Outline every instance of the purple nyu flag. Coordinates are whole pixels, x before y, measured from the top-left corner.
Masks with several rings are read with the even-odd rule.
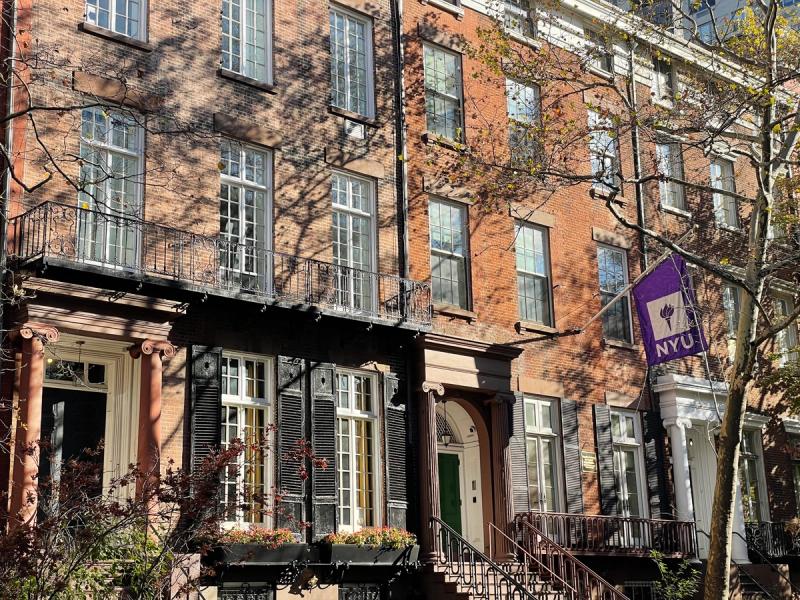
[[[648,362],[651,366],[682,357],[697,354],[707,349],[707,343],[696,315],[694,290],[683,258],[677,254],[672,254],[634,286],[633,291],[640,323],[642,338],[645,348]]]

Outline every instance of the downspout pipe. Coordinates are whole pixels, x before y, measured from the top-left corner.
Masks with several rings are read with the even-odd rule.
[[[409,254],[408,225],[408,199],[406,147],[405,112],[404,95],[403,0],[390,0],[392,25],[394,32],[393,38],[395,69],[395,170],[397,205],[397,215],[399,270],[401,277],[408,278],[410,272],[408,261]]]
[[[638,120],[638,99],[636,87],[635,70],[636,51],[637,42],[633,39],[629,44],[629,65],[628,88],[629,101],[634,111],[634,119],[631,129],[631,135],[634,175],[636,181],[634,189],[637,211],[637,223],[643,229],[646,225],[646,216],[641,179],[642,175],[640,149],[640,142]],[[649,264],[648,253],[649,249],[646,234],[639,232],[641,256],[640,261],[641,271],[647,270]]]

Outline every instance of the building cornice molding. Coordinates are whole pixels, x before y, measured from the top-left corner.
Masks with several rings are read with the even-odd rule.
[[[489,343],[477,340],[434,333],[430,333],[422,335],[419,343],[423,349],[434,349],[461,354],[480,355],[507,361],[513,360],[522,354],[523,349],[505,344]]]

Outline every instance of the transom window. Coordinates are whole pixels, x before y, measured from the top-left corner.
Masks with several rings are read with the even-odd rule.
[[[686,203],[684,185],[680,181],[684,180],[684,170],[682,153],[679,143],[659,143],[655,146],[659,172],[665,177],[679,180],[668,179],[659,181],[659,187],[660,199],[662,206],[686,211]]]
[[[599,285],[602,306],[606,306],[612,300],[628,285],[628,276],[627,255],[624,250],[603,245],[598,245],[598,254]],[[603,332],[605,338],[627,342],[632,342],[630,306],[629,296],[625,295],[617,300],[602,316]]]
[[[541,107],[540,90],[539,86],[529,86],[507,78],[506,83],[507,109],[509,121],[509,146],[512,162],[526,164],[530,161],[537,161],[540,156],[541,143],[539,136]]]
[[[86,22],[118,34],[140,40],[145,40],[146,8],[146,0],[86,0],[85,9],[85,16]]]
[[[590,159],[594,186],[604,190],[618,190],[620,186],[619,169],[619,153],[617,136],[610,119],[601,115],[595,111],[589,110],[588,115]]]
[[[778,333],[775,337],[775,346],[780,355],[779,358],[779,364],[783,366],[791,362],[797,362],[799,357],[798,350],[798,327],[796,321]],[[774,310],[776,318],[781,322],[792,313],[795,307],[792,299],[785,297],[774,298]]]
[[[230,466],[223,475],[222,488],[222,501],[225,508],[226,521],[245,523],[267,523],[268,495],[271,487],[270,474],[268,467],[268,435],[271,423],[272,385],[270,378],[269,359],[232,354],[224,354],[222,361],[222,405],[221,442],[223,447],[228,447],[235,439],[245,443],[245,450],[237,458],[236,464]]]
[[[434,303],[450,305],[468,309],[467,272],[468,259],[467,242],[467,214],[465,206],[437,199],[431,199],[429,207],[431,255],[431,275],[433,299]]]
[[[504,16],[504,23],[506,30],[513,34],[530,38],[536,37],[537,30],[535,14],[530,0],[504,0],[503,4]]]
[[[229,284],[253,291],[265,289],[267,272],[267,255],[265,250],[269,243],[268,231],[271,197],[271,158],[269,152],[227,140],[221,143],[220,166],[220,261],[223,279]]]
[[[525,223],[516,223],[515,247],[519,300],[520,319],[531,321],[550,326],[553,324],[552,314],[550,266],[548,232],[546,228],[535,226]]]
[[[452,140],[461,140],[463,131],[461,56],[437,46],[425,44],[423,48],[424,62],[424,76],[426,100],[426,128],[431,134]]]
[[[332,105],[370,118],[374,112],[373,105],[372,62],[372,22],[368,19],[359,17],[348,11],[338,8],[330,11],[331,77]]]
[[[557,512],[560,508],[561,500],[559,472],[561,474],[559,445],[560,435],[558,404],[556,400],[542,397],[526,396],[524,400],[525,404],[525,424],[529,495],[531,510]]]
[[[272,47],[271,14],[272,0],[222,0],[221,23],[221,68],[268,84],[272,83],[272,70],[271,59]]]
[[[714,213],[717,224],[738,229],[739,223],[737,202],[735,197],[724,193],[714,192],[713,197]],[[716,158],[710,162],[710,179],[712,187],[721,191],[735,193],[735,182],[733,162],[722,158]]]
[[[339,530],[350,531],[377,524],[377,463],[379,434],[378,429],[375,379],[372,375],[338,371],[337,376],[337,433],[336,437],[339,504]]]
[[[744,430],[740,450],[739,477],[744,518],[745,522],[759,522],[763,520],[761,500],[762,496],[760,480],[762,476],[762,472],[760,452],[760,432],[756,430]]]
[[[640,517],[645,516],[645,490],[643,473],[641,424],[638,414],[632,411],[611,410],[611,419],[615,476],[617,492],[619,514],[625,516]],[[638,532],[631,530],[627,535],[638,535]]]

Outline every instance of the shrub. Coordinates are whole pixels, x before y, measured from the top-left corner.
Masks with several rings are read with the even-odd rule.
[[[366,528],[356,532],[350,533],[338,533],[329,535],[325,539],[326,542],[332,544],[354,544],[360,546],[375,547],[393,549],[402,549],[415,545],[417,542],[415,535],[403,529],[391,527],[384,527],[382,528]]]

